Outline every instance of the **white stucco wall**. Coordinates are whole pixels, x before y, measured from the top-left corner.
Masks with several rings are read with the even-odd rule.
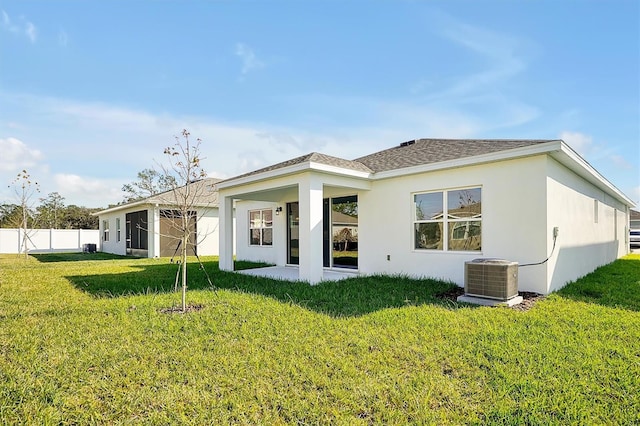
[[[132,211],[138,211],[144,209],[139,207],[139,208],[109,213],[99,216],[100,246],[100,251],[118,255],[126,255],[126,213]],[[109,220],[109,241],[104,241],[104,221]],[[116,221],[118,217],[120,220],[120,241],[117,240]]]
[[[122,255],[126,255],[126,217],[127,213],[147,210],[148,220],[148,257],[155,257],[159,255],[160,251],[159,218],[159,211],[164,208],[171,208],[161,206],[157,207],[153,206],[142,206],[138,205],[130,208],[99,215],[100,239],[102,247],[101,251],[114,254]],[[218,224],[219,220],[218,208],[197,209],[198,213],[197,233],[198,237],[198,254],[202,256],[219,255],[219,228]],[[110,220],[110,232],[109,241],[103,241],[103,220]],[[116,231],[116,219],[120,217],[121,229],[121,239],[117,242]]]
[[[559,226],[559,232],[555,255],[548,261],[548,272],[549,292],[559,289],[567,283],[591,272],[598,267],[607,264],[628,253],[626,226],[628,219],[626,206],[612,198],[604,192],[569,170],[555,160],[547,158],[547,193],[548,199],[547,214],[550,227]],[[552,248],[553,240],[549,237],[548,250]]]
[[[544,232],[536,231],[547,227],[545,217],[545,156],[535,157],[376,181],[370,191],[359,192],[359,260],[360,272],[366,274],[392,274],[403,273],[418,277],[432,277],[453,281],[460,286],[464,286],[464,262],[478,258],[501,258],[522,263],[544,260],[546,242]],[[465,188],[482,187],[482,252],[447,252],[431,250],[414,250],[412,214],[412,194],[418,192]],[[543,291],[545,274],[545,268],[531,268],[521,271],[519,278],[520,290]]]
[[[236,247],[237,259],[242,260],[248,260],[273,264],[282,265],[286,264],[286,249],[287,227],[286,202],[280,203],[252,201],[239,201],[236,204],[236,240],[234,246]],[[250,245],[249,227],[249,211],[260,209],[273,209],[273,246],[254,246]],[[283,210],[278,216],[274,212],[279,205]]]
[[[197,235],[198,247],[198,255],[203,256],[215,256],[219,255],[219,235],[220,231],[219,226],[219,209],[217,208],[198,209]],[[235,220],[234,222],[234,229],[235,227]]]

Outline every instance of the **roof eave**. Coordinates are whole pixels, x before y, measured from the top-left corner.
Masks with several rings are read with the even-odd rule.
[[[329,174],[352,177],[353,178],[370,179],[372,175],[370,172],[355,170],[312,161],[306,161],[301,163],[296,164],[276,169],[237,178],[232,178],[224,181],[217,184],[219,190],[230,188],[234,187],[263,181],[275,178],[283,177],[307,171],[317,171]]]
[[[633,207],[636,203],[632,200],[602,175],[566,143],[562,142],[560,150],[550,153],[551,157],[555,159],[568,168],[600,189],[612,195],[616,199],[629,207]]]
[[[116,206],[97,212],[90,214],[93,216],[98,216],[112,213],[123,210],[127,210],[133,207],[137,207],[146,205],[149,206],[165,207],[169,208],[171,207],[175,207],[175,204],[167,202],[151,201],[146,199],[139,201],[121,205]],[[219,208],[218,203],[194,203],[191,207],[200,208]]]
[[[92,216],[97,216],[110,213],[121,210],[146,204],[150,204],[147,198],[144,199],[112,207],[102,210],[98,212],[92,213]]]

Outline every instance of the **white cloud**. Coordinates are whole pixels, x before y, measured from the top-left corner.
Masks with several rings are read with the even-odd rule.
[[[484,64],[483,69],[473,70],[467,75],[460,76],[454,84],[439,93],[434,94],[434,98],[457,96],[466,96],[481,93],[500,93],[500,89],[506,81],[527,70],[527,58],[534,48],[531,43],[517,38],[510,34],[500,33],[459,21],[444,13],[435,13],[433,25],[437,33],[482,59]]]
[[[4,30],[16,34],[22,34],[26,36],[32,43],[35,43],[37,38],[37,29],[35,25],[31,22],[27,21],[20,25],[13,22],[10,17],[6,11],[2,10],[2,19],[0,23],[0,27]]]
[[[70,200],[81,199],[89,206],[105,206],[105,203],[118,201],[122,199],[121,185],[126,182],[118,182],[111,179],[100,179],[72,174],[59,173],[61,174],[55,174],[53,178],[56,188],[61,188],[57,191]]]
[[[2,27],[6,29],[11,29],[11,21],[7,13],[3,10],[2,11]]]
[[[468,66],[460,75],[448,75],[437,81],[426,75],[409,87],[409,91],[412,96],[412,102],[400,101],[402,114],[415,117],[417,125],[412,127],[426,130],[417,136],[454,137],[475,137],[492,133],[496,130],[520,126],[536,119],[540,114],[538,108],[510,95],[514,83],[527,69],[529,59],[535,49],[531,43],[508,34],[496,32],[462,22],[445,13],[436,12],[429,23],[435,33],[450,43],[452,53],[457,51],[461,61],[473,60],[473,65]],[[418,126],[418,120],[422,120],[422,126]]]
[[[594,151],[594,146],[593,142],[592,137],[579,132],[564,131],[561,132],[559,137],[575,150],[578,153],[582,156],[586,158]]]
[[[63,30],[61,29],[58,34],[58,44],[62,47],[67,47],[69,40],[68,34]]]
[[[258,59],[254,52],[250,47],[243,43],[237,43],[236,45],[235,54],[240,58],[242,62],[242,67],[241,72],[244,76],[249,72],[256,69],[262,68],[266,65]]]
[[[34,24],[30,22],[27,22],[25,26],[25,32],[28,37],[32,43],[35,43],[37,36],[37,30]]]
[[[3,154],[0,157],[0,171],[16,171],[32,167],[42,160],[43,156],[40,150],[30,148],[21,140],[11,137],[4,139],[0,137],[0,152]]]
[[[613,163],[616,166],[623,169],[632,169],[633,167],[627,160],[624,156],[617,154],[611,154],[609,158]]]
[[[640,208],[640,186],[637,186],[632,188],[630,194],[630,198],[636,202],[635,210],[639,210]]]
[[[563,131],[559,137],[564,141],[587,161],[600,163],[599,168],[612,168],[618,170],[630,170],[634,167],[623,155],[619,154],[616,148],[608,146],[604,143],[598,142],[594,142],[592,137],[588,135],[579,132]]]

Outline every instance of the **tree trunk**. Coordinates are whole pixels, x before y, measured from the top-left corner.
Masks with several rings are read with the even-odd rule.
[[[22,210],[23,216],[22,226],[23,228],[22,245],[22,249],[24,252],[24,256],[26,260],[28,257],[27,242],[28,244],[27,225],[27,219],[26,206],[23,202]]]
[[[182,311],[186,313],[186,301],[187,279],[187,239],[183,235],[182,244],[182,302]]]

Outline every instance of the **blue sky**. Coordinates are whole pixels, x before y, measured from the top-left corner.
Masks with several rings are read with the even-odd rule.
[[[40,182],[43,195],[57,190],[70,203],[103,208],[122,199],[121,186],[135,179],[137,172],[163,161],[163,150],[184,127],[203,140],[204,166],[210,176],[228,177],[313,151],[350,159],[395,145],[406,140],[428,137],[564,139],[611,182],[635,201],[640,200],[640,5],[637,0],[587,1],[312,1],[102,1],[0,1],[0,183],[0,203],[14,200],[7,186],[18,171],[26,168]]]

